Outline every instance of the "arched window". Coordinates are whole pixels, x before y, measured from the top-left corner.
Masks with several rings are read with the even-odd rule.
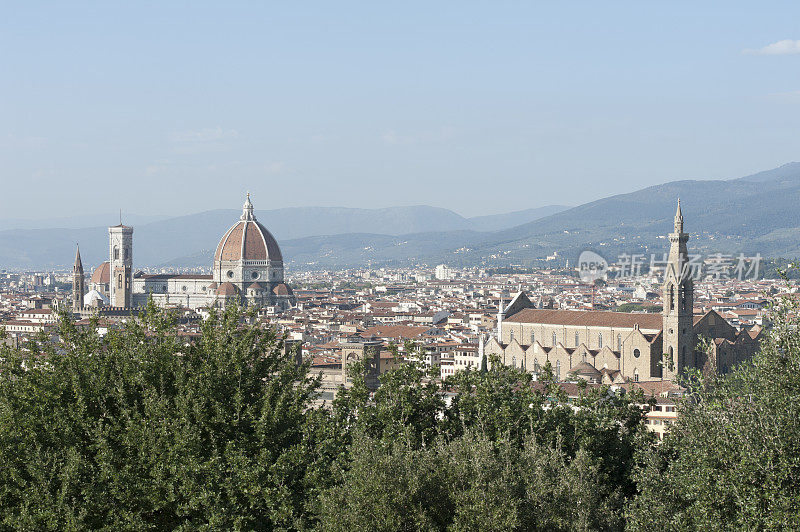
[[[515,368],[516,368],[516,357],[514,356],[512,356],[512,367]]]
[[[634,372],[633,379],[634,377],[634,382],[639,382],[639,376],[638,369],[635,369]]]
[[[601,349],[603,346],[603,340],[602,333],[598,333],[598,349]]]
[[[531,345],[533,345],[535,341],[535,332],[531,331],[530,336],[530,341]]]
[[[561,362],[559,359],[556,364],[556,379],[559,380],[560,380],[561,368]]]
[[[557,343],[557,336],[556,332],[553,332],[552,335],[552,346],[555,347]]]
[[[510,336],[509,343],[513,342],[514,338],[514,332],[512,329],[510,332]]]
[[[122,287],[122,274],[118,274],[118,288],[121,289]]]
[[[116,245],[113,249],[113,258],[116,260],[120,259],[119,258],[119,249]]]
[[[574,342],[576,348],[579,344],[579,334],[576,330],[574,337]]]
[[[129,256],[129,248],[127,247],[126,246],[123,250],[123,260],[128,260]]]
[[[622,341],[621,334],[618,334],[617,339],[617,350],[621,352],[622,348]]]

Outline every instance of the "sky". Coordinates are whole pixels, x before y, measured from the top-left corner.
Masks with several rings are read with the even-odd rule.
[[[800,160],[800,2],[595,1],[285,2],[72,2],[0,1],[0,219],[125,211],[146,215],[179,215],[219,208],[238,208],[249,190],[257,209],[318,205],[366,208],[424,204],[448,208],[469,217],[554,204],[572,205],[673,180],[734,178]]]

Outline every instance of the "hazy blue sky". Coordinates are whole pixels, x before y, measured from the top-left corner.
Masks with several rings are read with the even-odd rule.
[[[0,2],[0,218],[68,215],[77,205],[89,212],[186,213],[215,208],[237,208],[249,188],[257,209],[304,205],[379,206],[425,204],[447,207],[465,215],[485,214],[555,203],[574,204],[675,179],[736,177],[800,159],[800,2],[597,1],[575,2],[290,2],[160,2]]]

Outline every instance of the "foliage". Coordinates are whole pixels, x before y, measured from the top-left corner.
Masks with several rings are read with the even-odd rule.
[[[641,448],[638,458],[639,466],[635,473],[640,492],[628,507],[629,527],[633,530],[667,529],[671,530],[796,529],[800,526],[800,382],[800,333],[796,306],[787,299],[774,310],[774,327],[757,355],[725,377],[712,372],[691,375],[689,386],[692,401],[683,401],[678,421],[667,434],[661,446]]]
[[[339,394],[333,411],[359,414],[348,418],[352,444],[344,451],[349,457],[336,461],[332,470],[334,481],[322,494],[319,505],[320,527],[326,530],[376,529],[381,530],[534,530],[621,529],[623,503],[636,490],[630,478],[636,446],[653,442],[643,427],[640,395],[624,396],[603,389],[587,391],[571,405],[554,382],[545,382],[541,390],[533,388],[530,375],[495,362],[488,371],[462,371],[451,377],[446,384],[452,395],[450,403],[443,401],[436,385],[418,364],[405,364],[381,377],[381,385],[372,397],[358,385]]]
[[[304,462],[301,454],[304,420],[316,383],[308,378],[306,366],[297,366],[291,356],[284,356],[274,331],[245,323],[247,317],[238,308],[213,315],[202,326],[202,336],[189,344],[177,334],[170,317],[150,305],[140,321],[134,321],[102,338],[93,331],[78,329],[67,319],[61,320],[58,345],[41,339],[24,350],[3,350],[0,373],[0,526],[9,529],[65,530],[109,528],[130,529],[268,529],[277,526],[292,527],[302,522]]]
[[[662,312],[662,306],[660,305],[647,304],[641,303],[630,302],[628,303],[624,303],[612,309],[616,312],[628,313],[633,312],[658,313]]]
[[[773,314],[774,326],[759,355],[727,376],[697,371],[683,376],[688,398],[680,403],[680,416],[659,445],[643,424],[645,397],[638,391],[619,392],[607,387],[580,386],[569,399],[546,363],[535,383],[531,375],[491,359],[483,370],[463,370],[440,383],[436,370],[413,360],[381,375],[378,390],[367,388],[363,361],[349,365],[351,381],[325,409],[311,406],[319,383],[282,348],[280,337],[238,308],[211,315],[194,339],[180,335],[171,314],[150,305],[141,317],[101,338],[93,327],[79,328],[64,316],[56,340],[43,334],[20,348],[1,347],[0,356],[0,530],[150,529],[505,530],[797,529],[800,525],[800,326],[798,309],[787,299]],[[418,352],[420,347],[408,342],[403,351]]]

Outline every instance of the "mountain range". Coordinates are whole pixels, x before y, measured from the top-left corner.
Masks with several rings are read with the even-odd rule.
[[[609,197],[574,207],[554,206],[483,217],[465,218],[450,210],[425,206],[361,209],[316,207],[288,208],[256,212],[259,219],[278,239],[290,269],[447,263],[454,265],[486,265],[527,264],[557,252],[572,261],[583,249],[593,249],[611,260],[622,253],[663,253],[668,249],[664,235],[671,230],[677,198],[681,198],[686,228],[691,234],[690,249],[697,252],[744,253],[750,255],[800,257],[800,163],[788,163],[778,168],[735,179],[675,181]],[[238,218],[239,210],[218,210],[146,223],[135,228],[134,262],[139,266],[209,266],[219,237]],[[74,254],[74,242],[80,242],[85,264],[97,264],[107,257],[107,230],[104,226],[82,229],[13,229],[0,231],[0,268],[50,268],[69,265]]]
[[[256,211],[259,221],[269,229],[282,245],[306,237],[332,236],[352,234],[367,228],[387,237],[410,233],[492,230],[501,230],[570,208],[565,206],[553,205],[494,215],[466,218],[448,209],[420,205],[415,206],[366,209],[335,207],[298,207]],[[146,221],[146,216],[126,215],[123,221],[134,226],[134,261],[138,267],[172,266],[210,266],[213,251],[222,235],[242,213],[239,209],[221,209],[176,217],[153,217],[157,220],[139,224],[137,220]],[[102,225],[90,227],[75,227],[81,220],[96,219],[94,215],[81,215],[73,218],[57,219],[58,224],[46,229],[42,220],[31,222],[26,226],[0,230],[0,269],[60,268],[71,266],[75,243],[80,243],[83,263],[95,265],[107,259],[107,227]],[[12,225],[20,225],[19,220],[0,220]],[[111,224],[116,223],[116,216],[107,216]]]

